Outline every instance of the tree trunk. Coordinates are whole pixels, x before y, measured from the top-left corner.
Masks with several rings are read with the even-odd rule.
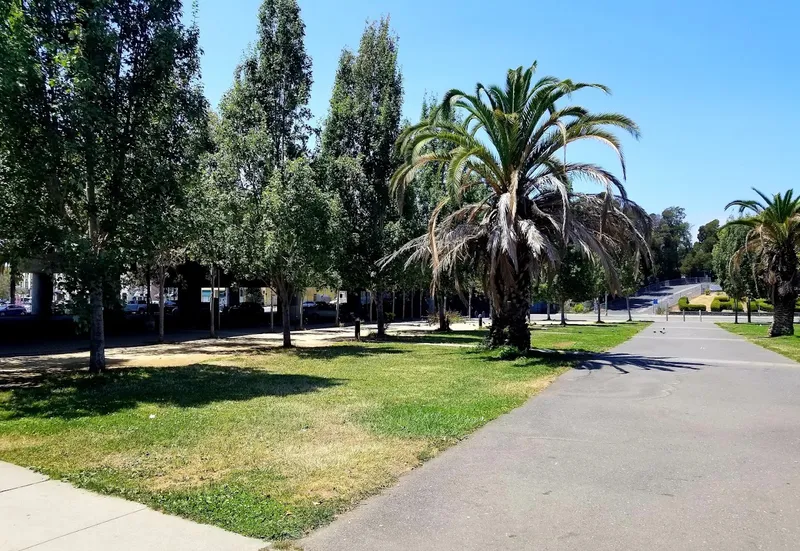
[[[734,297],[733,307],[734,311],[734,315],[735,319],[734,323],[737,324],[738,324],[738,307],[737,309],[738,300]]]
[[[291,339],[290,312],[290,293],[286,292],[282,292],[279,297],[282,303],[282,319],[283,341],[283,348],[289,348],[292,346]]]
[[[151,309],[151,304],[152,300],[151,293],[151,266],[148,264],[146,268],[146,317],[148,325],[152,324],[153,320]],[[150,327],[147,328],[150,330]]]
[[[794,329],[793,325],[794,319],[794,312],[796,297],[794,294],[781,296],[774,292],[775,297],[774,304],[773,322],[770,327],[769,332],[770,337],[790,335],[794,335]]]
[[[419,315],[421,321],[423,318],[423,299],[424,291],[420,289],[419,309]],[[413,314],[412,312],[412,316],[413,318]]]
[[[303,305],[304,299],[304,293],[298,293],[299,309],[299,327],[302,331],[304,328],[304,321],[303,317],[304,311]]]
[[[16,278],[17,280],[16,266],[13,261],[10,263],[9,274],[9,299],[11,304],[16,304]]]
[[[565,307],[565,302],[563,299],[560,303],[560,325],[565,326],[566,326]]]
[[[439,331],[449,331],[449,325],[447,320],[445,304],[445,299],[441,297],[438,302]]]
[[[91,312],[90,329],[90,350],[89,371],[92,373],[100,373],[104,371],[106,367],[104,332],[103,297],[102,280],[96,280],[91,283],[90,294],[90,308]]]
[[[491,347],[503,346],[511,346],[519,350],[526,351],[530,349],[530,328],[527,322],[527,314],[530,308],[528,297],[528,291],[531,286],[530,274],[525,271],[517,275],[512,285],[500,284],[495,297],[498,301],[494,306],[492,313],[492,325],[489,331],[488,342]]]
[[[340,327],[340,289],[337,289],[336,292],[336,312],[335,325],[336,327]]]
[[[626,297],[626,305],[628,316],[628,320],[629,322],[633,320],[632,319],[630,307],[629,297]]]
[[[751,322],[751,297],[747,296],[747,323],[750,324]]]
[[[376,291],[377,299],[376,304],[377,330],[377,338],[382,339],[386,337],[385,328],[385,319],[383,299],[383,291],[379,289]]]
[[[402,313],[402,319],[405,320],[406,318],[406,291],[403,291],[402,294],[402,309],[401,307]]]
[[[547,300],[546,308],[547,318],[546,318],[549,322],[551,319],[551,304],[549,300]]]
[[[210,281],[211,285],[209,313],[210,313],[210,337],[214,339],[217,338],[216,324],[215,319],[216,315],[215,300],[215,268],[213,263],[210,268]]]
[[[396,295],[395,291],[392,291],[392,312],[393,316],[396,316]]]
[[[165,270],[163,266],[159,266],[159,342],[164,343],[164,336],[165,332],[164,328],[165,320],[165,299],[164,295],[165,289]]]
[[[472,320],[472,310],[471,303],[473,291],[470,288],[470,293],[468,299],[468,319]]]
[[[601,316],[601,305],[600,298],[598,297],[596,302],[597,308],[597,324],[602,323]]]

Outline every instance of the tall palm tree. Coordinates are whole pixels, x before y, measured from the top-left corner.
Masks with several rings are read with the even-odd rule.
[[[406,161],[392,178],[393,189],[400,197],[422,167],[435,162],[444,168],[448,192],[430,217],[427,234],[407,244],[399,253],[412,252],[412,260],[428,259],[436,282],[445,274],[457,274],[459,264],[481,271],[485,289],[494,307],[489,340],[490,345],[511,345],[524,350],[530,347],[530,332],[526,322],[532,277],[547,265],[556,265],[570,243],[595,256],[611,272],[610,248],[647,246],[626,212],[644,213],[629,201],[621,181],[599,165],[566,161],[566,145],[583,140],[598,140],[617,153],[625,176],[625,163],[618,137],[609,129],[617,128],[639,137],[639,129],[631,119],[616,113],[591,113],[581,106],[558,106],[563,99],[584,88],[608,91],[605,86],[544,77],[533,83],[536,62],[530,68],[509,70],[505,87],[477,85],[474,95],[452,89],[428,118],[402,132],[397,145]],[[573,193],[571,183],[582,178],[601,184],[603,191],[597,195]],[[464,122],[453,122],[452,110],[460,112]],[[610,272],[610,281],[617,282],[616,275]],[[430,143],[440,144],[432,150]]]
[[[744,246],[734,255],[733,262],[740,262],[742,257],[748,253],[753,253],[762,266],[765,282],[769,288],[774,310],[774,316],[769,332],[769,336],[794,335],[793,323],[796,302],[800,285],[800,266],[798,262],[798,252],[800,248],[800,197],[794,197],[792,188],[783,194],[776,194],[771,198],[754,188],[762,200],[736,200],[728,204],[725,208],[738,207],[740,214],[749,211],[750,215],[731,221],[726,225],[739,225],[750,228]]]

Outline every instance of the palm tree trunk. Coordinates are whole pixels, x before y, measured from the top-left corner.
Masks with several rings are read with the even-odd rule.
[[[527,314],[530,308],[527,290],[531,288],[530,274],[525,271],[517,275],[514,285],[501,285],[497,295],[498,303],[494,305],[492,316],[492,325],[489,331],[488,344],[493,347],[502,346],[511,346],[523,351],[529,350],[531,337],[530,328],[527,322]]]
[[[794,319],[794,311],[796,299],[796,294],[784,295],[779,295],[775,293],[776,297],[773,303],[774,305],[773,322],[770,327],[769,334],[770,337],[790,335],[794,335],[794,329],[793,325]]]
[[[440,296],[438,302],[439,331],[449,331],[449,325],[447,321],[446,311],[445,304],[445,299]]]

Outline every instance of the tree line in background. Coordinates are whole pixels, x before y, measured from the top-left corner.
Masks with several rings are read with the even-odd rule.
[[[532,297],[562,304],[571,299],[632,294],[644,280],[721,272],[715,254],[727,237],[742,233],[714,221],[702,227],[693,246],[683,210],[677,206],[649,216],[629,198],[622,181],[605,168],[569,158],[568,145],[583,140],[598,140],[617,153],[625,176],[625,162],[615,130],[639,136],[638,126],[622,114],[593,112],[564,102],[583,89],[609,92],[603,85],[536,76],[536,66],[509,70],[504,87],[478,84],[474,93],[451,89],[441,101],[425,98],[417,124],[401,120],[403,85],[397,61],[398,41],[386,19],[368,23],[356,51],[342,50],[327,114],[321,129],[312,127],[308,105],[313,67],[304,45],[305,30],[297,0],[264,0],[257,15],[257,42],[246,51],[216,112],[209,109],[200,84],[198,30],[193,18],[186,24],[181,0],[119,0],[86,4],[75,0],[12,0],[0,6],[0,201],[7,214],[0,218],[0,261],[15,264],[30,257],[63,271],[68,289],[90,324],[90,370],[105,369],[103,309],[118,299],[120,275],[145,268],[161,286],[160,323],[163,340],[164,286],[168,270],[191,259],[207,267],[212,289],[223,272],[273,288],[282,304],[285,346],[291,345],[288,301],[305,286],[369,290],[381,298],[385,291],[430,287],[436,295],[444,327],[444,295],[479,288],[491,299],[493,322],[488,343],[528,349],[531,337],[525,320]],[[599,193],[580,193],[572,187],[580,180],[599,184]],[[376,302],[379,338],[387,326],[382,299]]]

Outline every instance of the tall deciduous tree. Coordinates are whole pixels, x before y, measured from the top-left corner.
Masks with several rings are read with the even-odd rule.
[[[154,157],[143,153],[152,149],[164,129],[154,115],[176,94],[176,88],[189,86],[198,67],[197,31],[184,25],[181,0],[108,2],[82,2],[77,0],[31,1],[13,0],[4,3],[4,21],[0,36],[0,144],[3,172],[1,179],[32,198],[34,215],[26,241],[40,245],[39,251],[57,254],[60,265],[81,290],[87,291],[91,315],[90,371],[99,372],[105,368],[103,309],[105,294],[118,285],[120,255],[131,244],[127,221],[143,207],[136,203]],[[178,105],[177,114],[182,117],[186,112]]]
[[[399,134],[403,91],[401,77],[397,63],[397,37],[392,33],[388,18],[366,25],[357,54],[345,49],[342,53],[337,72],[328,115],[322,135],[322,154],[327,157],[349,157],[358,159],[364,178],[349,178],[339,182],[333,182],[343,207],[343,228],[349,238],[339,257],[344,261],[338,267],[346,287],[372,289],[377,296],[378,335],[384,336],[385,324],[382,295],[389,283],[378,262],[389,252],[386,227],[395,215],[391,207],[390,178],[398,164],[393,148]]]
[[[259,12],[257,43],[237,69],[233,86],[220,103],[221,119],[215,134],[217,149],[214,161],[214,178],[218,185],[228,190],[235,213],[232,219],[237,245],[234,266],[238,273],[263,281],[274,288],[281,301],[283,312],[284,346],[291,346],[290,307],[292,297],[307,285],[325,280],[325,259],[332,247],[329,218],[337,215],[338,208],[321,189],[307,157],[307,142],[310,135],[308,102],[312,80],[311,61],[304,49],[305,29],[296,0],[264,0]]]
[[[691,248],[690,226],[685,219],[685,210],[681,207],[668,207],[659,215],[651,214],[653,231],[650,241],[650,247],[652,251],[653,261],[652,271],[654,276],[660,280],[667,280],[681,277],[681,263]]]

